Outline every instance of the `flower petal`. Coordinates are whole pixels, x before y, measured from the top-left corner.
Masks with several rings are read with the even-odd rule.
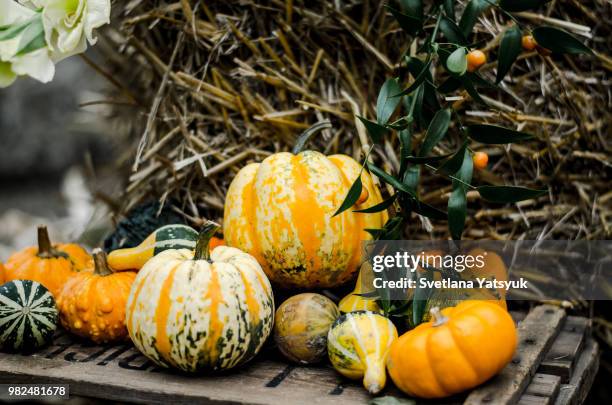
[[[111,22],[110,21],[111,5],[110,0],[88,0],[84,18],[85,28],[85,33],[90,44],[94,45],[97,40],[93,35],[93,30]]]
[[[13,60],[12,67],[13,72],[19,75],[28,75],[44,83],[51,81],[53,79],[55,71],[55,67],[46,48],[43,48],[36,51],[15,57]]]

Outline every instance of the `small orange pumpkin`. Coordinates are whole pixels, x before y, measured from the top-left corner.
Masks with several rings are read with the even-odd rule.
[[[88,338],[97,343],[111,342],[124,340],[128,337],[128,333],[125,322],[126,306],[132,284],[136,276],[135,272],[128,271],[113,273],[107,266],[105,253],[98,248],[94,252],[94,268],[75,274],[68,279],[60,293],[57,302],[60,313],[60,319],[64,328],[79,336]]]
[[[4,265],[0,262],[0,285],[4,284],[5,280],[5,269]]]
[[[401,336],[391,347],[387,363],[387,369],[396,386],[409,395],[424,398],[437,398],[446,397],[472,388],[484,382],[499,372],[513,357],[517,343],[517,332],[513,321],[509,314],[498,305],[490,302],[469,300],[462,302],[456,306],[443,309],[431,308],[432,321],[422,324]]]
[[[88,267],[92,267],[92,258],[83,248],[76,244],[51,244],[46,226],[38,226],[38,246],[28,247],[14,254],[6,261],[4,275],[5,281],[20,280],[30,280],[37,281],[45,287],[56,297],[69,276]]]

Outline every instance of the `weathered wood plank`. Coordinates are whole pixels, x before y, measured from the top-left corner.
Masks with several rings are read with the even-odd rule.
[[[515,357],[500,373],[485,385],[476,389],[467,397],[465,404],[475,405],[480,404],[507,404],[516,403],[534,375],[539,365],[561,328],[566,315],[564,310],[554,306],[542,305],[533,309],[518,326],[519,343]]]
[[[573,405],[580,404],[584,402],[593,383],[599,367],[599,348],[597,342],[591,338],[586,341],[584,349],[579,357],[572,377],[569,384],[562,384],[555,405]]]
[[[522,396],[517,404],[520,405],[549,405],[553,403],[551,399],[552,398],[532,395],[526,394]]]
[[[562,379],[562,383],[568,383],[571,377],[576,362],[583,347],[588,326],[588,319],[579,317],[568,317],[562,330],[549,351],[540,365],[538,372],[545,374],[559,375]]]
[[[358,382],[350,382],[340,377],[331,367],[301,367],[288,365],[284,362],[264,359],[274,357],[267,353],[239,370],[211,375],[188,375],[174,372],[157,367],[145,358],[130,344],[111,346],[95,346],[83,341],[72,341],[64,335],[58,335],[53,344],[42,352],[28,356],[0,353],[0,383],[56,383],[69,384],[71,395],[102,398],[119,401],[159,404],[177,403],[268,404],[333,404],[339,401],[348,404],[366,404],[370,397]]]
[[[529,384],[523,396],[528,395],[546,397],[553,401],[555,400],[558,394],[561,383],[561,379],[559,376],[536,373]]]

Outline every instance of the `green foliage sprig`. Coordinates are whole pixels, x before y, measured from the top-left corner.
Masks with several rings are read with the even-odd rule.
[[[481,124],[463,125],[459,115],[450,105],[443,105],[444,94],[464,89],[474,101],[488,107],[484,99],[479,93],[480,88],[495,88],[509,72],[522,50],[522,36],[532,34],[540,47],[555,53],[593,53],[590,49],[569,33],[553,27],[543,26],[528,31],[512,13],[539,7],[549,0],[470,0],[463,10],[460,18],[456,19],[457,5],[455,0],[435,1],[427,10],[422,0],[399,0],[399,4],[385,6],[410,40],[423,38],[419,53],[425,56],[421,58],[404,55],[399,76],[385,81],[380,90],[376,105],[376,122],[359,116],[373,143],[380,146],[388,136],[397,136],[400,147],[400,166],[397,173],[388,173],[367,160],[364,167],[393,189],[395,193],[382,203],[361,212],[379,212],[398,202],[398,215],[388,221],[383,228],[367,230],[377,239],[399,239],[412,212],[436,220],[447,219],[451,238],[461,240],[467,214],[467,191],[476,190],[482,199],[495,203],[513,203],[547,194],[547,190],[536,190],[514,186],[476,186],[472,184],[473,163],[470,141],[493,145],[506,144],[531,139],[533,135],[495,125]],[[470,42],[475,24],[481,14],[493,6],[512,22],[502,35],[498,55],[496,83],[491,83],[477,73],[468,69],[468,50],[478,47],[478,43]],[[446,212],[420,201],[418,187],[423,168],[450,179],[452,186]],[[460,146],[451,154],[439,156],[431,155],[434,147],[444,139],[452,126],[453,117],[461,137]],[[362,183],[358,177],[349,191],[337,214],[352,207],[359,197]],[[400,84],[406,72],[414,78],[404,90]],[[423,130],[425,134],[420,145],[415,145],[413,134]],[[390,123],[401,105],[402,114]],[[432,71],[438,72],[434,79]]]

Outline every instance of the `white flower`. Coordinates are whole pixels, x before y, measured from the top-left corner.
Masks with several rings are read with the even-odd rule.
[[[94,37],[94,30],[110,22],[110,15],[111,7],[110,0],[32,0],[33,4],[43,9],[43,24],[47,43],[54,54],[54,59],[59,60],[71,55],[85,51],[88,41],[91,46],[98,40]]]
[[[45,45],[32,47],[32,51],[28,52],[24,48],[38,37],[39,41],[32,43],[40,44],[43,39],[42,35],[43,31],[42,23],[37,13],[33,10],[12,0],[0,0],[0,27],[4,27],[0,31],[0,69],[0,88],[10,86],[19,75],[28,75],[42,82],[48,82],[53,78],[55,69],[48,50]],[[9,39],[2,39],[3,34]]]
[[[110,22],[111,0],[0,0],[0,88],[8,86],[20,75],[28,75],[44,83],[52,80],[55,70],[54,64],[69,56],[84,52],[88,43],[92,45],[98,40],[94,37],[94,30]]]

